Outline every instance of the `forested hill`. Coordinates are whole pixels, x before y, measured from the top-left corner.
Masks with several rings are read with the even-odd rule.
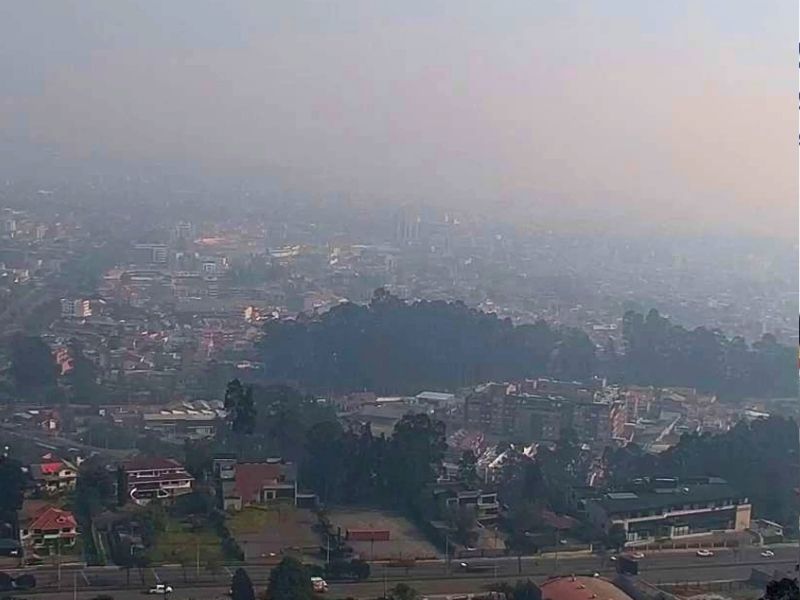
[[[381,393],[416,393],[423,389],[448,389],[492,380],[499,381],[546,375],[572,380],[589,378],[594,370],[594,347],[586,335],[577,329],[554,329],[543,321],[530,325],[514,326],[510,321],[469,308],[460,302],[422,301],[407,303],[379,289],[368,305],[343,304],[318,317],[267,323],[261,347],[268,377],[296,382],[311,389],[322,391],[344,391],[369,390]]]
[[[626,382],[658,386],[687,386],[719,394],[723,397],[792,397],[797,395],[798,389],[796,349],[779,344],[772,335],[765,335],[750,346],[742,337],[727,338],[722,332],[701,327],[691,330],[672,323],[653,309],[646,316],[633,312],[626,313],[623,320],[623,334],[625,342],[625,352],[619,359],[619,374]]]
[[[795,349],[778,344],[770,335],[749,346],[742,338],[729,339],[719,332],[701,328],[686,330],[653,311],[646,316],[628,312],[624,319],[624,347],[620,353],[598,364],[594,346],[582,330],[551,326],[543,321],[528,325],[514,326],[509,320],[466,307],[462,302],[420,301],[408,303],[378,289],[369,305],[343,304],[318,317],[301,316],[295,320],[270,321],[266,326],[261,348],[268,379],[295,382],[304,388],[325,393],[367,390],[389,394],[415,393],[423,389],[449,389],[491,381],[502,381],[541,376],[583,381],[594,375],[606,375],[613,381],[660,386],[687,386],[727,396],[789,397],[797,393]]]

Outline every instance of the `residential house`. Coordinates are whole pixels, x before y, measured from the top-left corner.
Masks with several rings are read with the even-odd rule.
[[[218,491],[223,510],[240,510],[246,506],[260,506],[283,502],[295,505],[298,497],[295,466],[275,458],[262,462],[231,462],[231,460],[220,459],[215,463],[218,485]]]
[[[194,479],[179,461],[169,458],[157,458],[137,457],[121,465],[121,475],[125,497],[140,505],[145,505],[156,499],[168,502],[181,495],[191,493]]]
[[[19,515],[19,522],[20,542],[22,546],[38,553],[46,550],[52,553],[59,553],[74,546],[78,535],[76,519],[71,512],[57,508],[45,502],[36,500],[25,500]]]
[[[445,514],[452,510],[457,510],[463,507],[468,507],[474,510],[476,521],[483,523],[491,523],[497,521],[500,505],[496,492],[487,492],[477,489],[465,489],[460,486],[450,486],[444,485],[433,490],[433,494],[439,506],[440,511]]]
[[[50,453],[41,456],[41,462],[37,463],[31,464],[29,469],[31,477],[39,491],[45,494],[56,494],[74,489],[76,484],[78,473],[78,467],[72,463],[57,457]]]

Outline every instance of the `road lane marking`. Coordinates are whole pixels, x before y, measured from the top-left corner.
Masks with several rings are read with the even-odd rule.
[[[159,576],[155,569],[156,568],[151,568],[151,570],[155,579],[156,583],[160,583],[160,581],[161,581]]]
[[[232,571],[231,570],[228,566],[224,566],[225,571],[229,574],[228,575],[232,577],[233,575]]]
[[[87,576],[86,572],[83,570],[81,570],[81,574],[87,586],[91,586],[91,583]]]

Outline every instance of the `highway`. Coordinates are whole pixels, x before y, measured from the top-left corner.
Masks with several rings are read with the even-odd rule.
[[[336,597],[375,598],[402,580],[427,595],[482,592],[495,583],[529,577],[539,581],[555,574],[561,575],[598,573],[610,579],[614,574],[614,562],[595,555],[585,555],[544,559],[524,558],[520,561],[515,557],[471,560],[469,564],[481,568],[481,572],[465,573],[456,560],[448,566],[443,560],[421,562],[408,570],[378,563],[372,565],[372,574],[368,580],[356,583],[331,582],[329,596]],[[32,596],[44,596],[56,600],[69,598],[90,599],[102,593],[113,595],[117,600],[141,596],[144,590],[156,582],[169,583],[176,589],[170,600],[217,599],[225,595],[230,577],[236,567],[228,566],[215,574],[202,569],[162,566],[127,572],[116,567],[73,568],[65,566],[61,570],[61,582],[59,587],[58,570],[51,567],[28,570],[35,573],[40,586]],[[792,571],[797,559],[797,546],[772,547],[775,557],[762,558],[760,548],[750,548],[739,551],[720,550],[712,557],[701,558],[690,552],[665,552],[648,555],[640,561],[640,577],[654,584],[664,583],[745,580],[753,569]],[[250,565],[245,567],[257,588],[264,588],[271,568],[266,565]]]

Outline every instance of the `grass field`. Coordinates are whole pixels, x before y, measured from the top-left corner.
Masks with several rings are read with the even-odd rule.
[[[227,524],[231,534],[235,536],[239,534],[258,533],[268,526],[277,523],[280,517],[278,510],[264,509],[256,507],[246,507],[229,518]]]
[[[268,507],[248,507],[228,517],[227,524],[229,530],[244,552],[246,560],[271,562],[277,560],[287,552],[298,553],[318,548],[320,543],[318,536],[313,532],[313,526],[316,522],[316,516],[308,510],[298,509],[292,506],[283,505]]]
[[[155,545],[148,550],[148,555],[153,563],[162,564],[174,564],[195,565],[197,558],[198,551],[201,564],[222,564],[223,558],[220,539],[212,529],[206,525],[196,527],[188,523],[172,518],[167,518],[166,529],[158,535]]]

